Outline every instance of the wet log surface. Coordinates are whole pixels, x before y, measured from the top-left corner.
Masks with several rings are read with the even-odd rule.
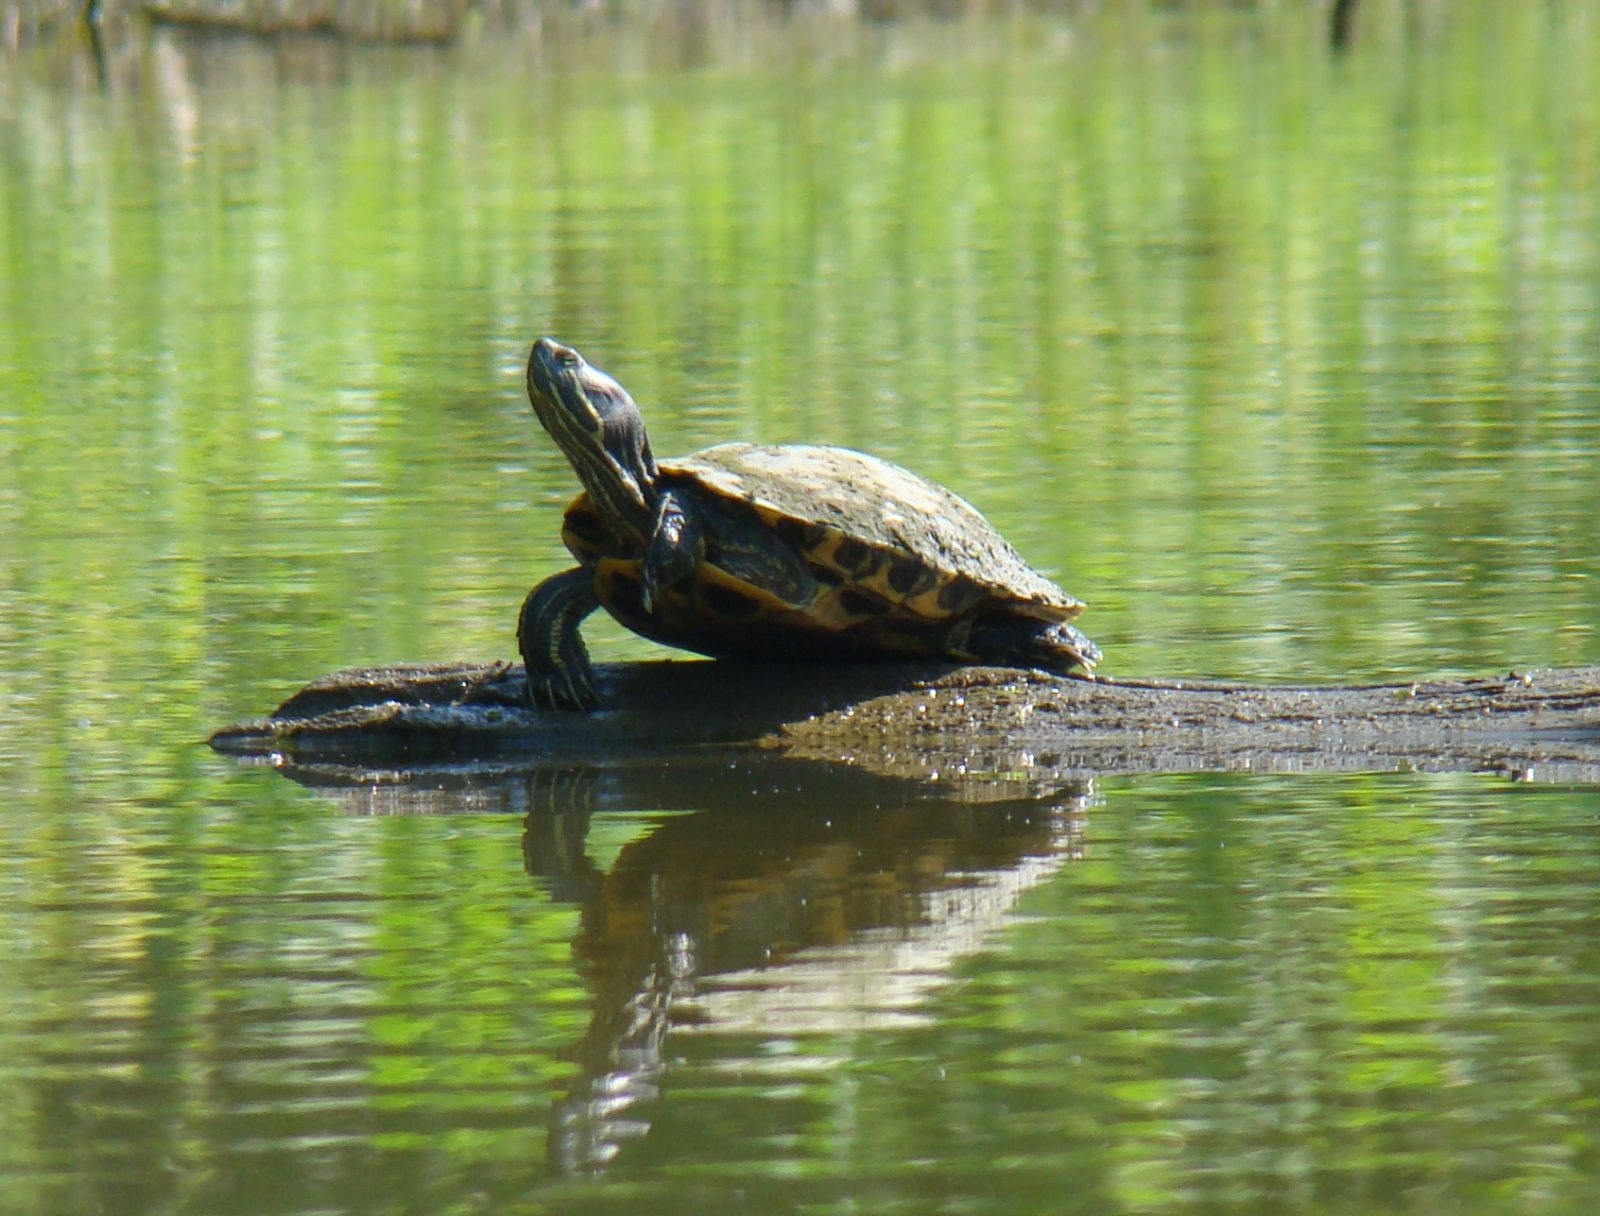
[[[598,672],[607,708],[590,715],[525,708],[521,667],[502,664],[422,665],[336,672],[301,689],[269,717],[219,730],[209,742],[222,753],[267,758],[311,783],[357,783],[455,773],[566,773],[599,769],[703,782],[711,771],[739,771],[751,782],[775,766],[814,772],[848,769],[892,782],[986,791],[991,798],[1107,774],[1215,771],[1299,772],[1372,770],[1489,771],[1543,781],[1600,782],[1600,668],[1533,671],[1486,678],[1353,686],[1327,686],[1061,679],[1039,673],[941,664],[868,664],[832,667],[689,661],[607,665]]]

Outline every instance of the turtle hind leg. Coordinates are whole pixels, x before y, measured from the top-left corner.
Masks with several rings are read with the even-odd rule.
[[[962,654],[980,662],[1006,666],[1031,667],[1093,679],[1092,670],[1101,657],[1101,651],[1090,638],[1070,623],[1043,620],[1011,614],[992,614],[973,622],[964,644],[957,648]]]
[[[529,700],[532,706],[585,711],[597,708],[600,702],[592,665],[578,628],[599,605],[590,569],[576,567],[542,581],[526,597],[519,616],[517,635],[526,670]]]

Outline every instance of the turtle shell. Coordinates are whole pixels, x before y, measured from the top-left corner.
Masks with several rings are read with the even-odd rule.
[[[890,462],[848,449],[810,445],[756,445],[737,443],[659,462],[661,483],[688,492],[706,520],[708,552],[691,579],[664,591],[650,610],[641,602],[643,548],[615,532],[585,492],[567,510],[562,536],[571,553],[594,572],[596,597],[614,618],[641,636],[708,655],[835,659],[886,655],[957,656],[965,653],[965,633],[978,618],[997,613],[1062,623],[1079,614],[1085,605],[1030,567],[970,503]]]
[[[817,445],[762,445],[733,442],[660,464],[667,479],[688,482],[726,504],[746,507],[794,548],[825,580],[930,620],[945,619],[986,603],[1046,620],[1066,620],[1079,614],[1085,605],[1032,568],[974,507],[954,493],[886,460],[849,449]]]

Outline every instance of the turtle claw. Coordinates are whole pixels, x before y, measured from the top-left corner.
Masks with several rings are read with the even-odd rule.
[[[589,657],[579,632],[581,621],[598,606],[590,572],[582,566],[547,578],[528,594],[519,617],[517,634],[526,672],[528,703],[534,708],[586,711],[596,709],[600,702]]]
[[[527,681],[528,700],[533,709],[586,712],[599,708],[600,699],[591,674],[563,670],[544,675],[530,674]]]

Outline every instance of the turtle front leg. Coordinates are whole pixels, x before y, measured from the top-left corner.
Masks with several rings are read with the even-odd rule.
[[[584,711],[597,708],[600,700],[589,655],[578,628],[599,605],[591,571],[579,566],[544,580],[528,594],[520,612],[517,631],[518,643],[526,668],[529,701],[533,706]]]
[[[688,498],[677,490],[668,489],[660,492],[654,529],[647,545],[642,572],[642,604],[647,613],[652,611],[661,591],[677,585],[690,577],[705,554],[705,530],[700,515]]]

